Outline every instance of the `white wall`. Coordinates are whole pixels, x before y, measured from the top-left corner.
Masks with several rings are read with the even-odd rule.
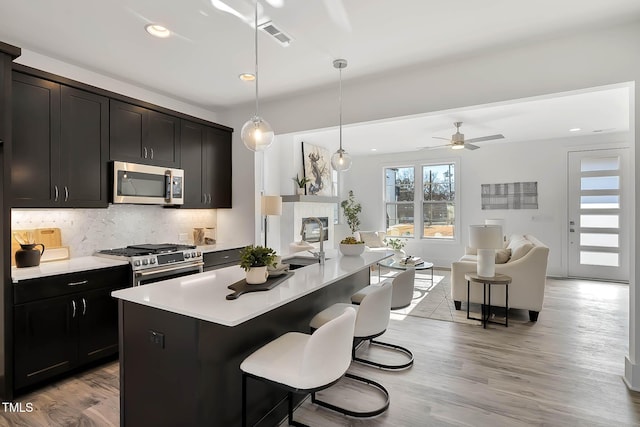
[[[627,134],[617,134],[511,144],[485,144],[481,149],[453,151],[448,149],[375,156],[356,157],[351,170],[344,181],[347,189],[352,190],[363,207],[361,230],[385,230],[383,195],[383,168],[391,166],[402,166],[458,159],[459,167],[455,174],[459,187],[456,215],[458,222],[457,238],[452,241],[432,239],[409,239],[405,252],[420,256],[432,262],[437,266],[448,267],[463,254],[468,241],[468,225],[482,223],[489,218],[504,218],[506,234],[532,234],[550,247],[548,275],[567,277],[566,244],[567,222],[567,151],[601,148],[615,148],[629,144]],[[538,185],[538,209],[508,210],[481,210],[480,184],[519,182],[536,181]]]

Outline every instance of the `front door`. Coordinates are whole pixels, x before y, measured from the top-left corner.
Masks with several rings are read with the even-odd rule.
[[[629,168],[627,159],[630,154],[628,149],[609,149],[579,152],[570,152],[568,158],[569,183],[568,206],[568,276],[573,277],[618,281],[629,281],[629,246],[628,213],[630,209],[626,195],[629,190]]]

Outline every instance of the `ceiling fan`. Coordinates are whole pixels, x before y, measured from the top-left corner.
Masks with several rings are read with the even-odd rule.
[[[467,149],[474,150],[481,147],[472,144],[472,143],[505,138],[502,134],[491,135],[487,136],[474,138],[466,140],[465,141],[464,134],[460,133],[460,127],[462,124],[462,122],[454,122],[454,126],[456,127],[456,132],[450,138],[436,137],[432,138],[440,139],[449,140],[449,144],[444,145],[440,146],[430,147],[428,148],[436,148],[449,147],[453,149]]]

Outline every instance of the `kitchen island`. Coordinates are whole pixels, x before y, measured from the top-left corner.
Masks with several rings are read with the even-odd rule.
[[[261,346],[289,331],[309,332],[309,320],[318,312],[336,302],[349,302],[352,294],[369,284],[369,268],[393,253],[367,252],[361,256],[351,257],[336,256],[326,260],[325,265],[313,264],[296,270],[292,276],[271,290],[245,294],[234,300],[226,300],[225,296],[233,292],[227,286],[244,278],[244,270],[236,266],[113,292],[113,296],[119,299],[121,425],[187,426],[240,425],[241,406],[241,373],[239,366],[243,359]],[[275,425],[286,415],[285,393],[264,383],[251,382],[248,395],[249,424],[263,419],[264,425]]]

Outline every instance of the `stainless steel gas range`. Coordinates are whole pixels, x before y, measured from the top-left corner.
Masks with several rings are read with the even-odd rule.
[[[197,250],[196,246],[166,243],[161,244],[144,244],[128,246],[124,248],[101,250],[94,255],[98,256],[129,261],[132,269],[133,279],[133,286],[137,286],[196,273],[203,271],[203,256],[201,251]]]

